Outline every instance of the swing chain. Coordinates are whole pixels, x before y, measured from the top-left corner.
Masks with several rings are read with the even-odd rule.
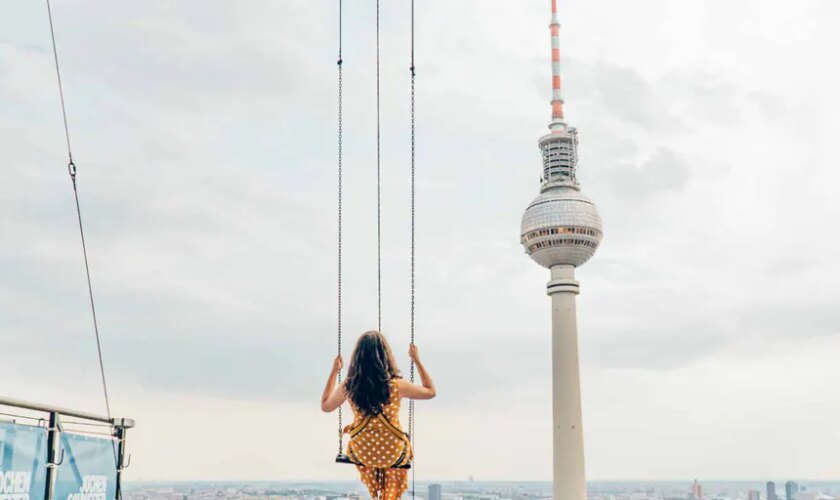
[[[416,254],[415,234],[416,230],[415,217],[416,213],[415,206],[415,99],[415,67],[412,60],[411,70],[411,100],[410,104],[411,120],[411,159],[410,163],[411,169],[411,193],[410,197],[411,207],[411,247],[410,264],[411,268],[410,287],[410,343],[413,347],[415,343],[415,312]],[[409,402],[409,432],[413,437],[414,433],[414,399]],[[410,380],[413,384],[415,380],[415,364],[413,358],[410,367]]]
[[[410,259],[411,271],[410,293],[411,297],[410,320],[410,339],[412,347],[415,342],[415,305],[416,247],[415,243],[416,225],[415,195],[416,189],[415,175],[416,141],[416,115],[415,111],[416,93],[415,48],[415,2],[411,0],[411,63],[410,67],[411,77],[410,108],[410,140],[411,154],[410,158],[411,174],[410,184],[411,188],[411,255]],[[415,402],[412,398],[409,403],[409,429],[412,451],[414,453],[415,435]],[[412,499],[415,499],[415,481],[416,463],[411,472],[411,491]],[[411,382],[414,383],[415,365],[413,358],[410,369]]]
[[[342,0],[339,0],[339,49],[337,67],[338,65],[338,225],[338,233],[337,237],[338,253],[337,312],[337,344],[338,356],[342,355],[342,250],[343,178],[343,69],[342,46]],[[342,406],[338,407],[338,455],[343,452],[343,419]],[[339,387],[342,380],[342,373],[339,369],[337,380]]]

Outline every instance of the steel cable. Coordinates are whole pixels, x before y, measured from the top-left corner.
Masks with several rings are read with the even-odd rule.
[[[382,276],[381,253],[381,103],[380,80],[380,0],[376,0],[376,125],[377,185],[377,305],[378,331],[382,332]]]
[[[99,330],[91,278],[90,269],[78,192],[77,179],[77,170],[73,159],[67,114],[61,77],[59,60],[50,0],[46,0],[47,10],[60,100],[68,157],[68,171],[72,184],[76,211],[82,247],[85,270],[91,313],[94,328],[101,379],[108,419],[112,420],[110,405]],[[121,466],[118,461],[115,447],[114,449],[114,457],[117,468]]]

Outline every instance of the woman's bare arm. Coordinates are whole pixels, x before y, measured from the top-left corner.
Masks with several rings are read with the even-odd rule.
[[[414,362],[421,380],[421,385],[417,385],[402,379],[399,380],[399,387],[401,397],[405,398],[422,400],[433,399],[436,395],[436,390],[433,382],[428,372],[419,358],[419,354],[416,345],[412,344],[409,350],[409,356]]]
[[[322,411],[329,413],[340,407],[346,401],[346,395],[343,384],[336,387],[336,381],[339,373],[343,365],[343,358],[339,355],[335,360],[322,395],[321,402],[321,407]]]

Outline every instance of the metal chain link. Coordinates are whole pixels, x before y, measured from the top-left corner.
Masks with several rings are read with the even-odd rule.
[[[343,209],[342,205],[343,199],[343,69],[342,46],[342,0],[339,0],[339,49],[337,65],[338,69],[338,208],[338,221],[337,225],[338,229],[337,242],[338,249],[337,264],[338,271],[337,286],[337,346],[338,356],[342,355],[342,221]],[[343,419],[342,406],[338,407],[338,454],[343,453]],[[340,386],[342,378],[341,369],[338,374],[338,385]]]
[[[410,266],[411,270],[410,287],[410,342],[413,346],[415,342],[415,305],[416,301],[415,297],[416,269],[416,250],[415,239],[416,229],[415,216],[416,212],[415,207],[415,97],[415,69],[413,65],[411,67],[411,101],[410,105],[411,113],[411,191],[410,199],[411,205],[411,245]],[[414,400],[412,399],[409,404],[409,431],[413,437],[414,409]],[[413,383],[415,379],[415,364],[412,359],[410,367],[410,381]]]

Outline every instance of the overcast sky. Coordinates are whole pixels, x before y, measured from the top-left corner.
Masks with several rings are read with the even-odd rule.
[[[840,73],[836,60],[840,3],[829,0],[744,0],[666,1],[562,0],[560,18],[567,120],[580,130],[579,179],[604,216],[605,238],[596,256],[577,272],[583,289],[578,302],[587,467],[589,479],[835,478],[840,467],[840,336],[838,220]],[[337,2],[184,0],[54,0],[55,19],[113,411],[139,420],[131,438],[131,479],[353,479],[353,469],[334,465],[336,416],[321,414],[317,402],[335,350]],[[418,345],[438,385],[439,399],[417,405],[417,479],[549,479],[551,468],[548,272],[527,259],[518,241],[521,211],[538,193],[541,164],[536,142],[550,118],[549,0],[425,0],[417,5],[418,127]],[[58,102],[45,5],[27,0],[3,0],[0,18],[0,296],[1,394],[104,412]],[[375,172],[374,1],[345,1],[345,354],[356,334],[375,326]],[[406,369],[408,332],[408,1],[382,4],[383,327]]]

